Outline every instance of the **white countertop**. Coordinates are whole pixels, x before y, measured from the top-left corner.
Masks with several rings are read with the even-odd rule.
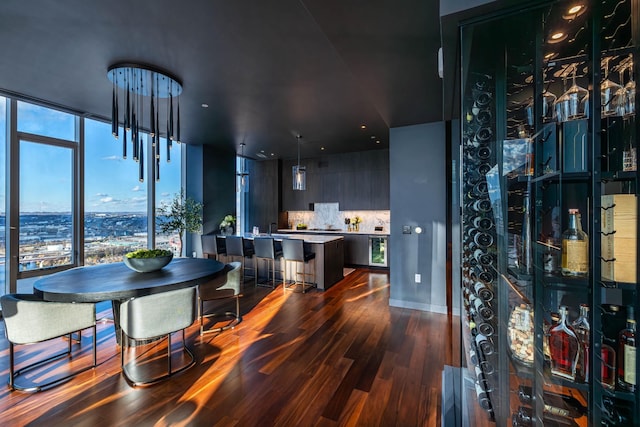
[[[320,230],[308,229],[304,230],[290,229],[278,229],[277,231],[280,233],[286,233],[295,234],[300,233],[305,234],[324,234],[331,235],[335,234],[342,235],[372,235],[389,236],[389,233],[384,231],[372,231],[368,232],[364,231],[356,231],[334,230]]]
[[[314,234],[308,234],[304,235],[300,234],[282,234],[274,233],[270,235],[263,233],[256,235],[250,233],[246,233],[242,236],[246,239],[252,240],[257,237],[273,237],[274,239],[279,240],[286,238],[291,239],[301,239],[308,243],[323,244],[330,242],[344,239],[343,235],[339,234],[330,235]],[[220,237],[228,237],[223,235]]]

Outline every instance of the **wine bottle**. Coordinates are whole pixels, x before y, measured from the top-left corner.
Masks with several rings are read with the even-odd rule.
[[[574,330],[568,323],[567,314],[567,307],[561,306],[559,310],[561,318],[558,324],[550,330],[549,340],[551,356],[551,374],[573,381],[575,381],[576,367],[577,360],[579,353],[579,342]]]
[[[577,336],[579,343],[579,349],[578,360],[576,366],[576,380],[587,383],[589,380],[589,350],[590,346],[589,342],[590,334],[590,328],[588,319],[589,307],[585,304],[581,304],[579,317],[571,324]]]
[[[580,214],[578,209],[569,209],[569,222],[568,229],[563,232],[562,237],[562,254],[561,271],[564,276],[578,276],[583,277],[588,275],[589,267],[588,255],[589,241],[587,234],[582,230]]]
[[[587,408],[574,397],[569,395],[556,393],[545,390],[543,393],[544,411],[549,414],[559,416],[571,418],[579,418],[587,414]],[[532,388],[528,386],[520,385],[518,391],[518,398],[522,404],[533,406],[532,399]]]
[[[512,426],[517,427],[532,427],[539,424],[534,422],[533,412],[531,408],[520,406],[517,413],[512,415]],[[578,427],[578,424],[573,419],[550,415],[551,414],[544,414],[541,425],[545,427]]]
[[[479,351],[479,353],[483,358],[494,353],[494,348],[493,343],[491,339],[479,333],[475,338],[476,345]]]
[[[492,300],[494,296],[493,291],[486,286],[485,283],[481,282],[482,281],[477,281],[474,285],[473,291],[475,295],[484,301],[488,301],[487,302]]]
[[[635,336],[636,328],[636,322],[634,316],[634,310],[633,306],[627,306],[627,326],[619,333],[618,360],[618,370],[617,383],[619,388],[626,391],[635,392],[636,388],[636,340]]]
[[[521,244],[521,255],[520,257],[522,273],[527,274],[531,274],[533,271],[533,262],[532,237],[530,211],[530,199],[529,192],[525,191],[523,198],[523,214]]]
[[[488,302],[484,301],[480,298],[476,298],[474,301],[474,306],[477,313],[481,316],[483,320],[487,321],[491,320],[494,316],[494,312],[489,305]]]
[[[492,411],[492,407],[489,392],[483,390],[479,383],[476,382],[475,386],[476,390],[477,397],[480,407],[486,411]]]

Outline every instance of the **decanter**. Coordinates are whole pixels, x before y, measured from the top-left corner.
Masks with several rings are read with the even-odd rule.
[[[551,374],[573,381],[575,381],[576,375],[576,369],[579,353],[579,341],[574,330],[568,323],[568,311],[566,306],[559,307],[559,313],[561,317],[559,323],[551,329],[549,339],[551,358]]]

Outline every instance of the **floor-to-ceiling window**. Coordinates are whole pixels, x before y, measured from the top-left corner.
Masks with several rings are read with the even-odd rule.
[[[156,195],[155,201],[156,213],[158,208],[164,204],[168,204],[177,196],[181,195],[181,176],[182,154],[182,145],[173,142],[168,149],[166,143],[166,138],[161,138],[160,163],[160,179],[155,182]],[[180,242],[179,236],[175,233],[171,234],[162,233],[157,222],[156,227],[156,236],[155,247],[161,249],[168,249],[175,253],[180,253],[182,248],[179,248]],[[166,150],[169,150],[169,155]]]
[[[123,159],[122,139],[117,140],[112,136],[110,123],[85,119],[84,204],[84,248],[86,265],[121,261],[124,254],[132,250],[147,247],[147,184],[139,180],[139,164],[131,158],[131,147],[128,147],[129,155]],[[121,128],[120,139],[124,135]]]
[[[17,139],[18,177],[17,187],[12,188],[19,190],[19,243],[18,258],[19,278],[31,276],[23,273],[35,270],[47,269],[74,264],[74,224],[76,220],[73,216],[76,154],[78,142],[77,126],[78,118],[74,115],[24,102],[17,102]]]
[[[163,138],[160,168],[161,180],[150,180],[145,170],[143,183],[139,179],[139,164],[132,159],[130,147],[128,159],[123,159],[122,141],[113,138],[110,124],[27,102],[0,97],[0,294],[13,291],[29,292],[37,276],[53,271],[84,264],[120,262],[125,252],[154,245],[158,247],[168,246],[173,236],[149,234],[155,207],[181,193],[182,146],[174,143],[170,151],[171,162],[167,163],[166,145]],[[150,143],[150,139],[145,133],[142,137]],[[149,161],[152,157],[151,150],[147,150]],[[8,259],[14,259],[9,268]]]

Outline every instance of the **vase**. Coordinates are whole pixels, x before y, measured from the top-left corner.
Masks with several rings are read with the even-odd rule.
[[[354,231],[357,231],[355,232],[359,231],[359,224],[355,223],[357,224],[354,224]]]
[[[233,226],[228,226],[223,228],[222,233],[224,235],[233,235],[234,233],[234,231]]]

